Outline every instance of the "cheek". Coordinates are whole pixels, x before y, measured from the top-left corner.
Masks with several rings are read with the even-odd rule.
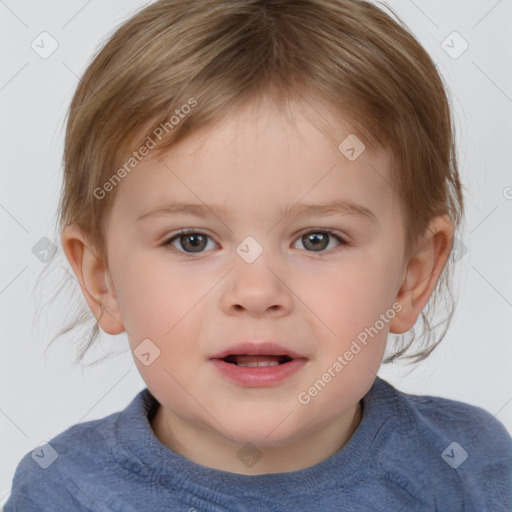
[[[169,375],[164,371],[164,367],[172,373],[182,373],[187,365],[182,362],[187,361],[192,362],[194,357],[198,357],[195,341],[198,337],[202,307],[197,301],[206,291],[200,294],[197,288],[191,287],[179,273],[162,273],[162,269],[153,265],[133,275],[124,283],[118,298],[132,352],[147,338],[158,348],[159,356],[151,366],[138,365],[143,378],[157,379],[168,383]]]
[[[352,332],[355,327],[364,328],[369,322],[373,323],[393,302],[393,284],[395,280],[394,274],[383,259],[366,254],[361,257],[356,256],[350,261],[343,262],[338,269],[321,274],[317,273],[317,278],[308,281],[301,291],[300,296],[304,302],[324,323],[335,331],[347,331]]]
[[[306,295],[309,308],[305,313],[316,326],[318,339],[323,341],[324,349],[320,357],[320,366],[327,369],[336,362],[338,355],[346,355],[343,372],[347,374],[358,368],[370,368],[376,373],[381,363],[391,322],[396,312],[392,307],[395,298],[393,294],[394,270],[389,271],[393,264],[389,259],[378,257],[369,251],[351,261],[341,270],[323,277]]]
[[[157,261],[147,261],[143,258],[130,257],[119,263],[113,276],[116,283],[116,290],[119,307],[128,332],[141,337],[161,336],[166,332],[186,313],[189,302],[190,289],[179,273],[170,271],[164,264]]]

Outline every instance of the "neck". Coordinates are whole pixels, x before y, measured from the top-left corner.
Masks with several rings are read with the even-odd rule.
[[[223,436],[209,428],[192,424],[175,414],[166,410],[160,404],[151,424],[154,434],[162,443],[176,453],[200,465],[219,470],[241,474],[253,475],[297,471],[317,464],[330,457],[346,444],[361,422],[362,412],[361,402],[359,402],[340,417],[305,436],[278,444],[271,445],[260,443],[235,442],[231,439]]]

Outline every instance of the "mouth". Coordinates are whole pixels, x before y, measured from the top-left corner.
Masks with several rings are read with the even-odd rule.
[[[229,354],[229,355],[221,359],[222,361],[239,366],[250,367],[265,367],[282,365],[292,361],[293,358],[287,355],[259,355],[237,354]]]
[[[249,387],[265,387],[277,385],[290,377],[306,366],[308,359],[301,355],[275,343],[266,341],[245,342],[234,345],[214,355],[210,359],[221,375],[233,383]]]
[[[232,364],[236,364],[242,366],[257,366],[261,363],[266,366],[273,365],[284,364],[294,359],[304,359],[304,356],[276,343],[269,341],[248,341],[235,344],[216,354],[211,356],[210,359],[218,359]]]

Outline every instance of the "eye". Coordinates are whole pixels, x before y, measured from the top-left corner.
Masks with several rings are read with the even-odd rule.
[[[162,244],[164,246],[172,245],[174,247],[180,252],[187,256],[196,253],[201,253],[207,246],[207,242],[210,237],[203,233],[195,231],[191,229],[187,229],[176,234]],[[175,246],[176,241],[180,247]]]
[[[332,231],[326,230],[311,230],[303,234],[298,240],[300,240],[309,252],[326,252],[325,249],[329,247],[330,241],[335,240],[338,242],[338,246],[333,249],[335,251],[342,249],[349,244],[340,236]]]
[[[217,245],[210,236],[190,228],[180,231],[161,244],[164,246],[172,246],[181,254],[185,256],[191,256],[195,253],[203,253],[208,246],[208,239]],[[298,240],[301,241],[308,252],[317,252],[324,253],[332,241],[336,241],[339,246],[332,248],[331,246],[332,251],[342,250],[349,245],[341,236],[330,230],[311,230],[302,234]]]

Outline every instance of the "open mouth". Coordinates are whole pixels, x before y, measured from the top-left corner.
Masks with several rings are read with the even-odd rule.
[[[260,388],[278,385],[286,379],[290,378],[306,365],[308,359],[297,353],[292,353],[285,348],[271,343],[255,345],[247,343],[243,346],[234,346],[222,352],[215,354],[210,360],[224,378],[233,383],[247,387],[256,387]]]
[[[292,358],[286,355],[277,356],[275,355],[257,355],[235,354],[230,354],[222,359],[225,362],[239,366],[254,367],[265,367],[281,365],[292,361]]]

